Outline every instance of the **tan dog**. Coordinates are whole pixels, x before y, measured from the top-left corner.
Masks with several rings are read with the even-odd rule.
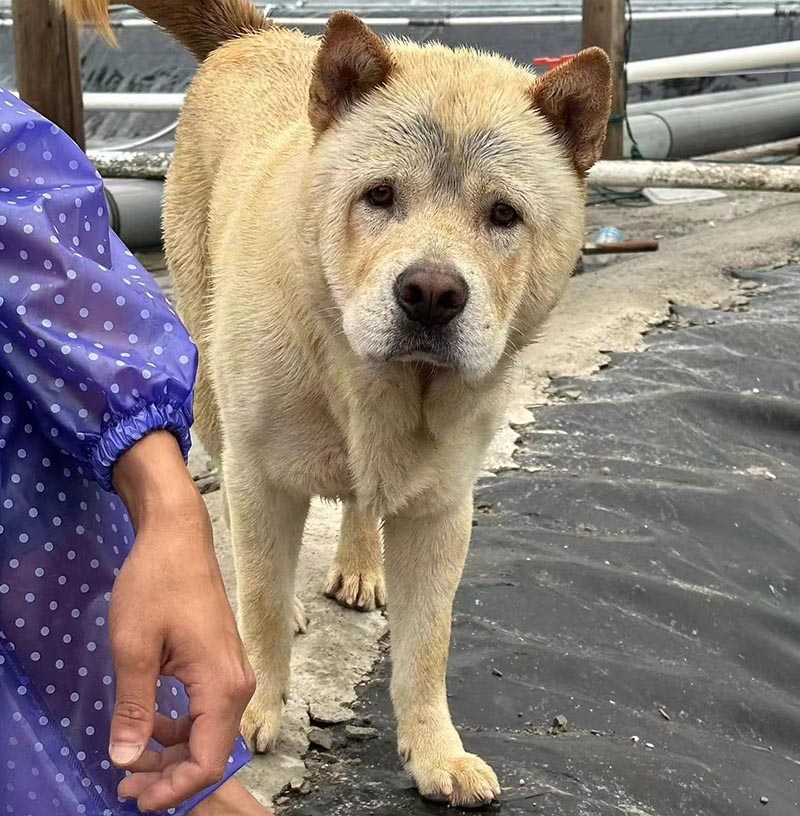
[[[480,806],[501,792],[489,765],[465,751],[448,711],[445,683],[452,605],[470,540],[473,484],[492,434],[500,424],[518,350],[530,341],[562,291],[579,256],[584,226],[584,174],[600,155],[609,113],[610,71],[604,52],[592,48],[540,79],[505,59],[468,50],[382,41],[353,15],[334,14],[322,40],[268,24],[246,0],[141,0],[135,4],[204,60],[185,101],[166,193],[165,246],[183,317],[203,352],[197,391],[197,428],[204,445],[222,461],[236,563],[241,627],[259,686],[241,726],[257,752],[273,747],[288,686],[292,632],[304,619],[292,602],[295,567],[310,498],[320,496],[345,502],[341,539],[326,591],[345,605],[367,610],[383,604],[385,565],[394,666],[391,689],[398,722],[400,754],[423,795],[457,805]],[[104,0],[67,0],[74,16],[101,26],[108,19]]]

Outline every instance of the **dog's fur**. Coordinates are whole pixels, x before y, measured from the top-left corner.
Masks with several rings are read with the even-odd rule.
[[[481,759],[465,752],[447,708],[445,681],[452,605],[470,539],[473,483],[504,408],[519,348],[530,342],[562,291],[579,256],[584,226],[584,175],[600,154],[609,112],[610,72],[605,54],[593,48],[539,79],[505,59],[468,50],[381,40],[351,14],[335,14],[321,39],[267,24],[246,0],[141,0],[136,4],[204,60],[186,99],[167,187],[164,222],[167,255],[183,318],[202,350],[197,392],[197,431],[208,450],[222,462],[236,566],[242,632],[259,684],[241,727],[257,752],[273,747],[288,686],[292,628],[304,622],[292,603],[295,565],[311,496],[342,500],[345,508],[339,549],[326,592],[347,605],[367,610],[383,604],[385,567],[393,650],[392,695],[398,720],[400,753],[423,795],[458,805],[477,806],[500,794],[496,775]],[[423,333],[404,323],[393,293],[397,275],[415,263],[457,268],[470,289],[466,309],[449,326]],[[105,0],[66,0],[67,9],[84,21],[107,27]],[[381,182],[396,185],[396,202],[389,211],[367,205],[364,193]],[[509,229],[490,224],[489,213],[497,200],[513,205],[521,219]]]

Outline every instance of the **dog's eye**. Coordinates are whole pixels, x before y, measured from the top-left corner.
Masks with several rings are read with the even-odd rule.
[[[389,208],[394,202],[394,190],[391,185],[385,184],[381,184],[369,190],[365,196],[370,205],[377,208]]]
[[[504,202],[500,201],[493,206],[490,216],[491,222],[496,226],[503,228],[508,228],[514,225],[518,221],[519,216],[516,210],[512,207]]]

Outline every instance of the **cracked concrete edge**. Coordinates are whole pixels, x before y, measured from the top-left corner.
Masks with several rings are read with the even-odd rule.
[[[640,347],[644,333],[668,319],[671,303],[706,308],[719,303],[737,289],[737,282],[729,274],[730,270],[784,263],[800,243],[800,199],[788,205],[783,197],[781,202],[719,226],[701,229],[683,237],[662,242],[659,252],[621,261],[574,278],[545,326],[538,341],[523,352],[519,382],[508,410],[509,426],[528,424],[534,421],[533,409],[550,401],[550,380],[556,377],[587,378],[607,362],[610,352],[632,351]],[[514,465],[513,450],[518,437],[506,426],[501,430],[489,454],[486,470],[490,472]]]
[[[500,428],[487,457],[484,477],[516,465],[513,456],[518,437],[512,426],[533,422],[533,409],[548,402],[550,380],[555,376],[589,377],[608,359],[605,350],[630,351],[639,347],[644,332],[667,319],[671,302],[708,308],[736,289],[736,283],[727,273],[729,269],[764,266],[785,261],[797,245],[800,204],[779,204],[715,228],[710,227],[664,243],[659,253],[619,262],[575,278],[542,332],[541,340],[524,352],[518,385],[508,410],[509,423]],[[311,620],[308,634],[296,638],[292,662],[292,692],[285,711],[279,749],[272,755],[255,758],[239,777],[266,806],[294,779],[308,774],[302,757],[308,749],[309,708],[324,707],[345,711],[356,699],[356,686],[370,674],[379,655],[379,640],[387,631],[386,619],[378,612],[363,614],[341,608],[321,595],[322,586],[338,540],[339,509],[333,505],[315,502],[307,526],[297,574],[297,591]],[[230,540],[221,517],[220,491],[211,491],[205,497],[214,524],[218,554],[229,595],[235,604],[235,582]],[[195,448],[189,465],[195,474],[209,477],[210,463],[201,448]]]

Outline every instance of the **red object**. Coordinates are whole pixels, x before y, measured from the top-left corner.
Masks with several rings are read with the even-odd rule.
[[[539,67],[545,67],[548,71],[574,58],[575,54],[569,54],[554,58],[546,57],[542,57],[534,58],[533,65]]]

